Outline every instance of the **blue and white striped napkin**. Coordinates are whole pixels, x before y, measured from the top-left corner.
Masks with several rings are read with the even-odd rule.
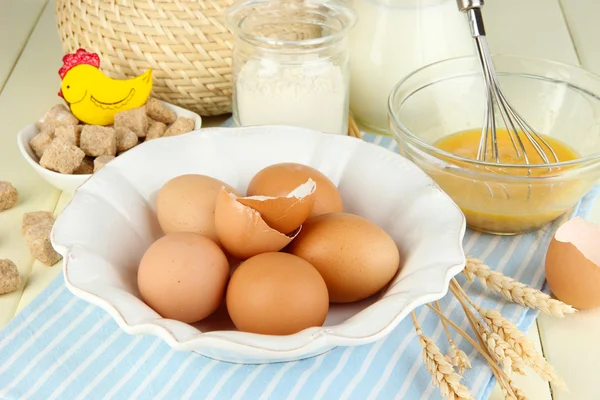
[[[0,333],[0,398],[7,400],[102,399],[216,399],[220,400],[293,399],[307,400],[332,399],[412,399],[441,399],[438,389],[434,388],[421,360],[421,352],[410,317],[403,321],[388,337],[373,344],[350,348],[337,348],[325,354],[301,361],[263,365],[239,365],[215,361],[192,353],[173,351],[159,339],[149,336],[131,336],[122,332],[105,312],[73,296],[66,288],[61,275]],[[463,244],[467,253],[481,258],[501,272],[540,289],[544,282],[544,254],[556,224],[534,233],[512,237],[493,236],[468,231]],[[464,383],[478,400],[487,398],[495,383],[488,365],[459,335],[454,340],[471,357],[473,368],[465,373]],[[504,302],[500,297],[483,292],[478,284],[465,283],[464,287],[473,300],[485,307],[497,309],[526,331],[534,321],[536,313]],[[445,353],[448,347],[440,320],[424,306],[416,310],[424,332],[435,340]],[[468,324],[456,300],[450,295],[441,300],[445,313],[464,329]],[[593,190],[581,203],[576,211],[577,215],[586,216],[598,192]],[[365,139],[393,150],[395,146],[391,139],[367,135]]]

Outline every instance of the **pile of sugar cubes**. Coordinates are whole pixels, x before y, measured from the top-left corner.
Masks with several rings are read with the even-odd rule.
[[[64,174],[93,174],[117,156],[142,142],[162,137],[179,135],[193,131],[195,126],[194,120],[183,117],[177,117],[176,113],[162,104],[158,99],[150,98],[144,106],[115,114],[114,125],[102,126],[82,124],[63,104],[54,105],[36,124],[39,133],[29,142],[30,146],[37,156],[41,167]]]

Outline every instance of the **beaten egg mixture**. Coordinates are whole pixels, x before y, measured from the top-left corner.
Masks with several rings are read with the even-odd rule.
[[[499,234],[511,234],[524,232],[536,229],[551,221],[569,209],[578,199],[581,193],[577,181],[529,182],[516,182],[502,179],[502,176],[518,176],[545,177],[555,175],[568,168],[522,167],[491,167],[475,165],[467,162],[451,162],[468,170],[464,173],[448,172],[444,170],[428,171],[443,190],[445,190],[461,208],[470,227],[482,231]],[[445,137],[434,143],[437,148],[468,159],[476,160],[481,134],[481,128],[456,133]],[[508,131],[504,129],[497,129],[499,164],[526,164],[525,159],[516,153]],[[540,135],[552,147],[560,162],[573,160],[579,157],[577,153],[562,142],[545,135]],[[528,155],[530,164],[543,164],[543,159],[536,151],[533,145],[522,135],[522,140]],[[470,175],[468,171],[497,174],[499,178],[485,181],[475,174]],[[546,154],[551,162],[555,162],[552,152],[544,147]],[[488,144],[488,155],[491,155],[491,144]]]

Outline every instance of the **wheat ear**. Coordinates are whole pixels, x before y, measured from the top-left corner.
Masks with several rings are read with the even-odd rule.
[[[452,284],[456,291],[461,292],[462,297],[477,311],[493,333],[495,333],[513,349],[515,353],[519,355],[525,364],[531,366],[534,371],[543,379],[549,382],[553,382],[559,388],[566,389],[565,383],[556,373],[553,367],[547,361],[542,354],[538,352],[534,345],[527,337],[524,333],[520,331],[516,325],[501,315],[498,311],[481,308],[474,303],[466,294],[454,278]]]
[[[423,359],[427,370],[432,376],[432,381],[434,385],[439,387],[441,394],[448,399],[453,399],[460,400],[473,398],[468,388],[461,383],[461,376],[456,373],[452,365],[448,362],[439,349],[432,340],[424,335],[413,311],[411,315],[416,332],[419,338],[419,343],[423,350]]]
[[[492,291],[500,294],[508,300],[518,304],[522,306],[540,310],[543,313],[557,317],[562,317],[566,314],[577,312],[574,308],[558,300],[552,298],[548,295],[527,285],[490,268],[477,258],[468,257],[466,265],[462,273],[471,282],[477,279],[483,286]]]
[[[459,349],[455,343],[450,332],[447,324],[445,318],[440,318],[441,322],[449,343],[449,350],[445,357],[457,370],[459,374],[463,374],[464,371],[471,368],[471,364],[469,359],[465,352]],[[441,307],[438,300],[435,304],[436,309],[441,312]]]

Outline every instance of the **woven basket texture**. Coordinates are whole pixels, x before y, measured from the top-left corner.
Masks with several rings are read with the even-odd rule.
[[[112,78],[124,79],[139,75],[149,68],[153,68],[153,96],[165,101],[196,112],[203,116],[219,115],[231,112],[231,63],[233,36],[225,25],[225,11],[235,0],[56,0],[55,17],[64,53],[73,53],[79,48],[98,53],[101,58],[101,70]]]

